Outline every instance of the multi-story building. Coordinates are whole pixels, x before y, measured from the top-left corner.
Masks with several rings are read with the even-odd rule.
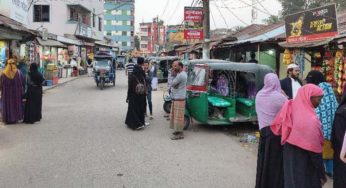
[[[119,47],[121,51],[130,51],[134,49],[134,31],[135,27],[134,26],[135,18],[134,14],[135,10],[135,0],[106,0],[104,4],[104,11],[105,9],[104,18],[104,34],[112,39]]]
[[[48,54],[52,57],[52,61],[56,62],[65,63],[72,57],[80,58],[85,61],[88,57],[92,57],[95,47],[95,42],[100,41],[104,39],[103,30],[103,9],[104,1],[102,0],[65,1],[48,1],[40,0],[38,1],[34,1],[29,8],[28,14],[29,16],[29,22],[28,27],[33,30],[42,32],[42,38],[37,39],[42,47],[40,51],[41,59],[45,60],[48,57],[42,57]],[[55,42],[50,42],[49,39],[60,42],[63,46]]]
[[[154,20],[153,18],[153,22],[144,23],[140,23],[140,30],[138,33],[139,38],[140,42],[140,51],[144,54],[150,54],[157,53],[160,51],[164,50],[166,42],[166,28],[163,23],[163,21],[159,21],[155,18]]]

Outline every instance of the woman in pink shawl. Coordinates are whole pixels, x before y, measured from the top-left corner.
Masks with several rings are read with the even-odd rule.
[[[261,136],[260,137],[258,153],[257,169],[256,180],[256,188],[283,188],[283,170],[282,151],[282,147],[280,143],[280,137],[273,134],[270,128],[270,126],[279,111],[284,104],[288,99],[282,94],[279,79],[277,75],[273,73],[270,73],[265,76],[264,81],[264,85],[263,89],[259,91],[256,97],[256,108]]]
[[[318,86],[311,84],[307,84],[298,90],[298,93],[295,99],[286,102],[272,123],[271,128],[274,134],[281,135],[281,144],[284,146],[283,151],[284,179],[284,188],[321,188],[326,181],[326,176],[322,158],[322,152],[324,140],[321,123],[314,110],[320,103],[323,96],[323,90]]]

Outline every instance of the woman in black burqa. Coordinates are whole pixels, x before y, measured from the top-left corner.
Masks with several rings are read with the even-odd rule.
[[[42,95],[43,97],[42,85],[45,79],[43,78],[42,74],[38,72],[38,67],[36,63],[32,63],[30,66],[29,72],[26,79],[26,91],[25,95],[26,103],[25,101],[24,121],[22,122],[31,124],[41,120],[42,116]]]
[[[144,60],[144,58],[142,62],[142,58],[138,58],[137,65],[135,65],[132,73],[129,78],[127,97],[126,101],[128,104],[128,109],[125,123],[128,127],[132,129],[137,130],[141,129],[145,127],[145,119],[146,99],[146,94],[137,94],[136,91],[136,87],[138,83],[142,83],[145,87],[146,85],[146,76],[144,71],[142,67]]]
[[[343,142],[343,140],[346,130],[346,87],[345,87],[343,95],[342,100],[336,112],[334,120],[334,123],[332,127],[332,137],[331,135],[332,146],[334,150],[333,169],[334,167],[333,178],[333,187],[336,188],[345,188],[346,184],[346,164],[342,162],[340,158],[340,154]]]

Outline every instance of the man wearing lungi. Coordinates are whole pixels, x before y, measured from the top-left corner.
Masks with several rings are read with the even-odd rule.
[[[171,84],[172,90],[172,104],[171,109],[170,128],[174,129],[173,135],[170,139],[175,140],[183,139],[184,137],[183,133],[184,125],[185,102],[186,96],[187,73],[183,70],[183,66],[182,62],[178,61],[174,61],[172,66],[173,72],[173,79]]]

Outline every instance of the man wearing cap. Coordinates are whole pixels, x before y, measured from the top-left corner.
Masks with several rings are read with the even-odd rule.
[[[302,83],[300,79],[299,80],[300,69],[298,65],[294,64],[290,64],[287,68],[287,77],[284,79],[280,81],[281,87],[282,89],[288,97],[290,99],[294,99],[297,94],[299,88],[302,87]]]

